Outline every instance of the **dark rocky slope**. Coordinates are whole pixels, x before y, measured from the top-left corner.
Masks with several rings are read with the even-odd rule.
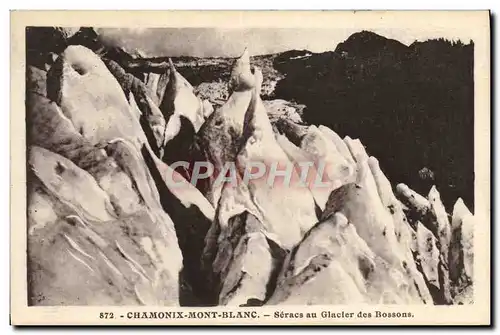
[[[303,118],[308,123],[326,125],[341,135],[357,137],[369,145],[369,152],[379,158],[391,180],[412,185],[420,192],[425,192],[435,183],[441,191],[445,205],[450,211],[456,198],[462,197],[469,208],[474,207],[474,90],[473,71],[474,45],[440,39],[414,43],[408,46],[367,31],[354,34],[337,46],[334,52],[328,52],[295,59],[285,53],[274,60],[274,68],[284,74],[285,78],[278,82],[274,93],[276,97],[297,102],[306,105]]]

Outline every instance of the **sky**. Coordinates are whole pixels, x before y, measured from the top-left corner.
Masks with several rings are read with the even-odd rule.
[[[313,52],[333,51],[337,44],[347,39],[352,34],[361,30],[359,29],[325,28],[321,29],[305,28],[254,28],[250,29],[204,28],[98,28],[99,33],[107,42],[123,47],[128,50],[139,49],[147,57],[163,56],[236,57],[247,47],[252,55],[270,54],[295,49],[306,49]],[[397,40],[408,46],[416,40],[422,41],[432,38],[443,37],[454,40],[460,38],[465,43],[469,42],[468,36],[459,36],[450,31],[441,31],[420,29],[416,30],[399,29],[378,29],[372,30],[380,35]]]

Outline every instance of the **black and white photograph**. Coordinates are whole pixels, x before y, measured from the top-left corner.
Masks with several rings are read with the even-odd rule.
[[[25,258],[24,299],[30,307],[121,306],[178,307],[178,317],[156,308],[138,313],[107,313],[105,307],[97,318],[126,322],[130,318],[156,319],[208,317],[181,308],[237,308],[238,312],[214,312],[218,317],[255,318],[261,307],[331,306],[313,313],[260,314],[257,319],[315,318],[328,325],[340,318],[360,318],[356,310],[343,313],[343,306],[365,306],[370,318],[414,319],[411,306],[475,306],[486,304],[476,292],[489,286],[477,282],[479,267],[489,267],[489,260],[478,265],[475,249],[489,247],[489,203],[479,203],[478,189],[477,154],[477,36],[448,30],[344,25],[317,27],[239,26],[172,27],[132,25],[28,25],[24,28],[25,134],[25,145],[24,188],[24,235],[26,248],[16,249]],[[387,311],[369,306],[400,306]],[[489,136],[489,114],[482,110]],[[489,150],[483,163],[489,167]]]

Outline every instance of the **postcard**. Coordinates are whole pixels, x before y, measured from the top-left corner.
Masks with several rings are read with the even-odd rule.
[[[490,13],[484,11],[11,11],[11,325],[491,325],[490,176]]]

